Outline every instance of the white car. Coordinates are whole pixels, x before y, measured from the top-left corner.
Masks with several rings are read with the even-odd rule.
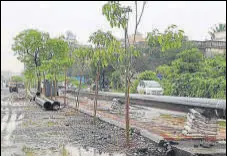
[[[156,81],[145,80],[141,80],[139,83],[138,87],[137,88],[138,93],[142,94],[151,95],[163,95],[164,90],[163,89],[160,84]]]

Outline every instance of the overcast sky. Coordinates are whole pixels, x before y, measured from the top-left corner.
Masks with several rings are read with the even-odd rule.
[[[111,30],[116,37],[122,37],[123,32],[117,29],[112,29],[103,15],[101,11],[103,6],[106,2],[99,1],[69,2],[12,2],[1,2],[1,70],[10,70],[14,72],[19,72],[23,70],[23,66],[16,58],[13,54],[11,47],[14,37],[21,31],[25,29],[32,28],[47,32],[53,37],[58,36],[64,33],[68,30],[71,30],[77,36],[77,40],[81,43],[86,44],[90,34],[100,29],[104,31]],[[211,1],[191,2],[175,2],[171,1],[165,2],[159,2],[149,1],[145,9],[139,29],[142,34],[149,32],[156,28],[162,31],[168,26],[175,23],[179,28],[184,30],[189,39],[196,40],[202,40],[210,38],[207,33],[210,27],[218,23],[225,23],[226,19],[226,1],[217,2],[217,1],[209,2]],[[132,31],[134,21],[131,20],[130,24],[130,34]],[[129,5],[134,4],[134,2],[122,2]],[[143,3],[139,2],[140,6]],[[131,19],[134,17],[132,14]]]

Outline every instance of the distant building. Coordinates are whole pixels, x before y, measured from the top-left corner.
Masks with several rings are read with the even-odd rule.
[[[135,45],[144,45],[146,40],[146,38],[142,35],[144,34],[142,34],[138,32],[137,32],[135,36]],[[132,45],[134,40],[134,34],[130,35],[129,35],[128,39],[129,37],[129,44]],[[123,39],[120,40],[122,45],[124,45],[125,40]],[[128,41],[127,42],[128,44]]]
[[[213,57],[218,54],[226,54],[226,31],[222,31],[224,32],[219,32],[215,33],[215,38],[213,41],[209,40],[205,41],[189,41],[195,44],[198,48],[199,49],[203,52],[204,56],[209,57]],[[146,39],[141,33],[137,32],[135,38],[135,45],[138,47],[147,48]],[[134,34],[133,34],[129,36],[129,43],[132,44],[134,40]],[[124,39],[121,39],[121,45],[124,46]],[[143,55],[145,56],[146,54],[144,53]],[[128,44],[128,41],[127,42]]]
[[[217,32],[216,31],[215,36],[214,40],[217,41],[226,41],[226,31],[221,31],[223,32]]]
[[[203,52],[204,56],[209,57],[213,57],[218,54],[226,54],[226,41],[191,41],[195,46]]]
[[[137,32],[135,36],[135,43],[137,44],[141,44],[145,43],[145,39],[141,33]],[[132,44],[133,44],[134,38],[134,34],[133,34],[129,36],[129,43]]]

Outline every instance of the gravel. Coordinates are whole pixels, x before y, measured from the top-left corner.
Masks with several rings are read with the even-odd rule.
[[[85,114],[78,112],[66,107],[58,111],[45,111],[33,102],[30,102],[29,99],[25,99],[22,93],[17,96],[15,94],[11,94],[2,91],[1,94],[4,95],[1,101],[7,103],[4,107],[17,114],[17,118],[23,113],[23,118],[17,125],[10,138],[14,145],[20,147],[23,152],[25,148],[30,149],[37,154],[41,156],[43,151],[51,151],[48,155],[59,155],[62,151],[62,146],[72,146],[86,148],[95,148],[99,153],[121,153],[128,156],[133,155],[144,156],[148,155],[157,156],[163,155],[163,149],[159,148],[155,143],[135,133],[131,134],[130,148],[125,148],[125,130],[97,119],[94,125],[94,118]],[[6,151],[10,148],[3,142],[1,149]],[[1,138],[8,134],[6,130],[1,136]],[[4,115],[4,108],[0,110]],[[3,118],[2,114],[0,118]]]

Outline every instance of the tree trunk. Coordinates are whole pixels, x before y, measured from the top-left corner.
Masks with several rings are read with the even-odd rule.
[[[33,79],[33,85],[32,83],[34,90],[36,87],[36,79]]]
[[[53,82],[51,78],[50,85],[50,97],[52,100],[52,82]]]
[[[66,88],[67,76],[67,70],[65,68],[65,89],[64,102],[65,106],[66,104]]]
[[[79,95],[81,87],[82,77],[82,73],[81,71],[80,77],[80,81],[78,90],[76,100],[76,108],[78,111],[79,107]]]
[[[129,145],[129,127],[130,129],[129,124],[130,124],[129,121],[129,83],[126,77],[126,81],[125,96],[125,104],[126,102],[125,107],[125,114],[126,128],[126,141],[128,147]]]
[[[43,71],[43,77],[44,81],[43,86],[43,93],[45,97],[45,91],[46,93],[45,86],[45,73]]]
[[[28,82],[27,80],[25,84],[26,88],[25,86],[26,92],[26,98],[28,95]]]
[[[100,73],[99,69],[100,70],[98,65],[98,69],[96,77],[96,88],[95,95],[94,108],[94,122],[95,124],[97,110],[97,102],[98,92],[99,86],[98,88],[99,84],[99,79]]]
[[[129,75],[128,77],[129,73],[129,71],[128,64],[129,66],[128,59],[127,48],[126,41],[127,31],[125,28],[125,52],[126,56],[125,65],[126,69],[125,78],[125,84],[126,82],[125,87],[125,114],[126,130],[126,143],[128,148],[129,146],[129,123],[130,125],[129,120],[129,97],[128,99],[129,93],[128,89],[129,87],[128,79]]]
[[[38,82],[37,91],[41,93],[41,80],[40,73],[38,73],[37,76]]]
[[[127,98],[126,113],[126,122],[127,136],[126,134],[127,138],[126,141],[127,139],[127,145],[129,146],[130,139],[129,136],[130,123],[129,110],[130,100],[129,96],[130,88],[130,82],[128,79],[128,81],[127,88],[128,86],[127,91]]]
[[[105,87],[105,80],[104,73],[104,69],[103,71],[103,90]]]
[[[57,86],[56,81],[57,83],[56,74],[55,72],[54,83],[55,94],[54,97],[55,95],[55,99],[56,101],[57,91]]]

